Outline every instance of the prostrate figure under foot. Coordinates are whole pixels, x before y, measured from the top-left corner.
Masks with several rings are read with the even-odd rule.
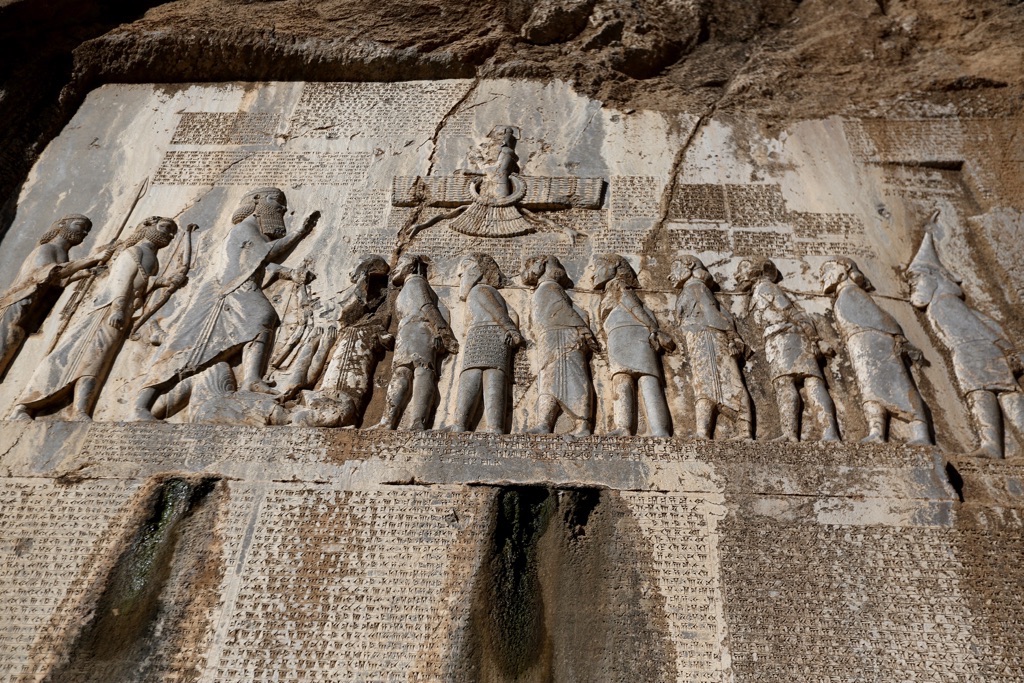
[[[263,380],[274,330],[278,324],[278,315],[263,291],[266,277],[284,277],[305,282],[310,275],[303,269],[294,270],[277,265],[298,242],[310,233],[319,218],[319,212],[312,213],[297,231],[287,234],[284,218],[287,202],[284,193],[276,188],[263,188],[247,193],[232,217],[232,226],[209,268],[214,276],[200,284],[187,309],[171,331],[158,356],[151,365],[135,403],[133,420],[156,420],[151,410],[158,395],[169,391],[177,384],[221,362],[230,362],[240,355],[242,375],[240,390],[272,393],[273,389]]]

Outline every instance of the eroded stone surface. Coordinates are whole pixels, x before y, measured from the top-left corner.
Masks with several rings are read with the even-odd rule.
[[[1009,379],[985,392],[1016,394],[1020,246],[1005,239],[1020,211],[1019,121],[838,119],[792,122],[779,135],[764,134],[753,119],[614,109],[555,81],[443,80],[396,83],[232,83],[184,86],[120,85],[98,89],[44,154],[24,188],[0,264],[0,285],[43,321],[20,345],[0,386],[0,414],[36,418],[0,424],[6,605],[3,680],[703,680],[877,679],[1014,680],[1020,677],[1021,438],[1010,419],[1002,431],[1005,458],[978,458],[994,440],[964,374],[964,341],[926,304],[920,276],[943,277],[971,320],[992,319],[1007,331],[984,349],[1004,355]],[[56,388],[97,379],[77,411],[71,395],[33,402],[32,376],[78,351],[91,365]],[[44,228],[73,213],[87,215],[95,227],[34,266]],[[167,246],[153,242],[146,216],[171,216],[182,229]],[[545,10],[530,18],[524,36],[545,43]],[[104,246],[142,224],[137,245]],[[88,287],[66,281],[79,259]],[[126,325],[109,324],[115,301]],[[66,544],[68,563],[51,569]]]

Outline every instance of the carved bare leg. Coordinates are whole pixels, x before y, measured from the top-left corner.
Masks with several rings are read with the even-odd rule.
[[[911,397],[911,401],[914,409],[914,417],[909,426],[910,437],[907,441],[908,445],[930,445],[933,443],[927,419],[927,411],[923,399],[916,390]]]
[[[413,369],[406,366],[393,367],[393,374],[387,390],[385,410],[377,427],[392,430],[396,428],[401,415],[401,409],[407,397],[412,381]]]
[[[749,394],[745,391],[741,398],[741,407],[735,419],[735,435],[732,440],[741,441],[754,440],[753,406]]]
[[[863,408],[869,431],[868,435],[860,443],[885,443],[889,417],[885,408],[880,404],[873,401],[863,403]]]
[[[796,442],[800,441],[800,424],[802,409],[802,402],[794,378],[790,376],[784,376],[774,379],[773,384],[775,389],[780,418],[781,432],[780,441]]]
[[[506,387],[506,374],[500,369],[486,369],[483,374],[483,388],[484,416],[486,424],[485,432],[499,434],[505,433]]]
[[[695,436],[699,439],[711,439],[713,434],[717,409],[717,406],[714,400],[709,398],[701,398],[696,401],[695,409],[696,417],[696,429]]]
[[[537,417],[537,425],[527,431],[528,433],[543,434],[552,432],[556,423],[561,410],[561,407],[556,398],[548,394],[542,394],[538,399],[536,407]]]
[[[908,445],[931,445],[932,441],[929,427],[927,422],[922,420],[914,420],[909,423],[909,427],[910,437],[907,442]]]
[[[818,423],[823,429],[820,441],[840,441],[840,436],[835,406],[828,389],[827,385],[824,380],[818,377],[807,377],[804,384],[807,396],[807,402]]]
[[[263,393],[274,393],[273,384],[266,382],[261,378],[266,364],[265,357],[270,335],[270,331],[264,331],[252,341],[243,348],[242,360],[243,380],[241,389],[245,390]]]
[[[574,427],[572,434],[576,436],[589,436],[592,432],[592,428],[590,420],[583,418],[575,419]]]
[[[973,421],[978,434],[979,446],[972,455],[995,458],[1004,458],[1003,437],[1003,417],[999,400],[993,392],[987,391],[972,391],[967,396],[967,400],[970,407]]]
[[[1015,391],[1003,393],[999,395],[999,401],[1002,408],[1005,421],[1016,431],[1018,439],[1024,439],[1024,392]]]
[[[636,390],[633,379],[629,374],[619,373],[613,377],[613,427],[609,432],[609,436],[629,436],[632,432],[632,427],[637,411]]]
[[[91,416],[95,401],[98,387],[98,381],[97,377],[87,376],[79,379],[76,383],[75,387],[70,419],[73,421],[91,421]]]
[[[409,404],[410,418],[410,429],[414,431],[422,431],[427,429],[427,417],[433,405],[434,394],[436,389],[436,378],[433,369],[418,366],[414,371],[412,386],[412,396]]]
[[[657,437],[669,437],[671,433],[671,415],[660,379],[650,375],[644,375],[639,378],[638,382],[646,413],[649,435]]]
[[[146,387],[140,391],[136,398],[131,418],[134,421],[154,421],[157,419],[152,413],[151,408],[157,396],[157,389],[153,387]]]
[[[478,368],[463,370],[460,376],[455,421],[450,427],[451,431],[460,432],[466,431],[469,418],[481,397],[483,377],[483,370]]]

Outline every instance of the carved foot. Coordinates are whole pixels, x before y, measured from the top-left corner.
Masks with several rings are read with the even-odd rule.
[[[551,429],[544,425],[540,425],[529,429],[524,432],[530,434],[551,434]]]
[[[261,380],[257,380],[249,383],[244,389],[257,393],[272,394],[276,394],[278,393],[274,387],[274,383]]]
[[[842,441],[838,433],[831,431],[826,431],[822,436],[820,440],[822,442],[837,442]]]
[[[17,421],[32,421],[33,419],[27,408],[23,405],[20,404],[15,407],[10,415],[9,414],[8,420]]]
[[[970,457],[994,459],[1004,459],[1004,454],[1001,448],[994,444],[984,444],[969,454]]]
[[[859,442],[865,444],[876,444],[885,443],[886,441],[884,437],[881,433],[877,432],[871,432]]]
[[[478,432],[488,434],[496,434],[500,435],[505,433],[503,429],[496,427],[492,427],[488,426],[488,427],[478,430]],[[464,429],[461,431],[465,431]]]
[[[592,432],[588,424],[582,424],[573,431],[572,434],[574,436],[591,436]]]
[[[89,414],[82,411],[77,410],[73,410],[69,416],[67,421],[76,422],[90,422],[94,420]]]
[[[662,430],[651,430],[647,436],[658,438],[670,438],[671,434],[666,430]]]
[[[771,439],[771,442],[782,443],[782,442],[795,443],[799,443],[799,437],[795,435],[782,435]]]
[[[138,408],[133,410],[129,418],[129,421],[138,422],[154,422],[158,420],[151,411],[144,409]]]
[[[629,429],[621,427],[608,431],[608,436],[617,437],[627,437],[631,435]]]
[[[456,424],[451,425],[443,429],[443,431],[451,433],[459,433],[468,431],[464,425]],[[484,429],[479,431],[485,431]]]

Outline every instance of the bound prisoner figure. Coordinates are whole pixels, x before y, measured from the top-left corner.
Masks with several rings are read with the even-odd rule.
[[[287,204],[284,193],[276,188],[262,188],[247,193],[232,217],[233,225],[210,265],[213,276],[203,283],[162,347],[143,382],[135,403],[133,418],[137,420],[156,420],[151,410],[157,396],[168,391],[178,383],[222,361],[232,362],[240,355],[242,376],[239,389],[263,393],[273,393],[273,389],[263,378],[275,330],[278,324],[278,315],[262,290],[276,276],[303,282],[308,281],[309,273],[304,269],[289,269],[278,264],[296,244],[311,232],[321,214],[313,212],[297,231],[287,234],[284,220]]]
[[[613,407],[611,436],[626,436],[631,435],[638,420],[638,389],[643,401],[650,436],[665,437],[671,436],[671,417],[664,393],[660,354],[674,350],[676,344],[669,335],[661,330],[655,316],[642,302],[635,291],[640,288],[636,273],[624,256],[613,254],[596,256],[593,282],[595,289],[603,291],[599,309],[600,330],[604,338],[613,384]]]
[[[974,455],[998,458],[1004,457],[1004,418],[1020,434],[1024,434],[1024,395],[1017,377],[1022,370],[1021,359],[1014,346],[997,323],[967,304],[958,278],[944,267],[940,261],[930,232],[926,232],[921,245],[906,274],[911,287],[911,304],[922,310],[939,338],[951,354],[954,373],[961,390],[965,394],[980,444]]]
[[[539,393],[535,413],[536,424],[529,429],[530,433],[553,433],[559,415],[565,413],[573,423],[572,434],[589,435],[592,429],[592,399],[593,393],[589,365],[589,355],[599,348],[584,312],[574,304],[565,290],[574,286],[560,261],[552,255],[541,255],[530,259],[525,263],[522,280],[527,286],[535,288],[531,306],[531,322],[536,335],[536,349],[538,368],[536,381]]]
[[[765,354],[778,405],[782,429],[782,440],[796,442],[800,440],[803,408],[800,387],[806,391],[806,404],[820,429],[822,441],[836,441],[840,439],[834,403],[830,395],[822,369],[822,365],[827,347],[820,337],[810,316],[799,308],[778,284],[780,276],[777,266],[768,258],[755,258],[742,260],[738,265],[736,280],[741,290],[749,293],[748,311],[757,325],[762,328]]]
[[[466,431],[468,422],[481,403],[486,426],[478,431],[490,433],[506,433],[505,416],[513,349],[523,345],[525,341],[518,327],[518,315],[510,309],[499,291],[507,282],[496,261],[488,254],[472,253],[461,261],[458,271],[460,282],[459,297],[465,304],[467,331],[461,355],[462,359],[455,419],[451,427],[452,431]]]
[[[427,262],[424,256],[403,254],[392,271],[391,278],[392,284],[400,289],[396,299],[394,315],[398,320],[392,364],[392,376],[387,390],[385,410],[377,427],[392,430],[398,426],[406,409],[409,413],[410,430],[421,431],[428,428],[428,419],[435,403],[439,356],[443,352],[458,353],[458,344],[450,327],[438,308],[438,299],[427,279]]]
[[[92,224],[88,217],[80,214],[69,214],[56,221],[41,237],[37,246],[25,259],[14,282],[0,298],[0,379],[4,376],[28,335],[48,313],[47,307],[53,303],[55,291],[85,275],[83,271],[107,262],[113,253],[113,243],[88,256],[71,262],[69,255],[71,248],[80,245],[89,234]]]
[[[820,270],[824,294],[834,296],[833,311],[836,326],[846,345],[859,389],[869,432],[862,443],[887,442],[890,422],[893,417],[908,422],[910,435],[908,443],[918,445],[931,443],[930,426],[924,402],[903,357],[920,358],[920,352],[909,344],[900,325],[892,316],[877,305],[867,292],[872,286],[853,260],[844,257],[825,261]]]
[[[302,349],[296,364],[303,377],[303,384],[299,385],[299,404],[292,412],[291,423],[299,426],[340,427],[355,425],[364,409],[377,363],[384,350],[393,346],[394,339],[388,332],[393,301],[388,301],[388,277],[390,269],[386,261],[378,256],[370,256],[362,261],[351,275],[352,286],[335,308],[328,312],[332,319],[316,346]]]
[[[754,431],[751,398],[745,385],[739,361],[746,356],[747,347],[738,334],[733,316],[721,306],[713,292],[716,283],[708,270],[697,257],[686,255],[673,263],[670,279],[674,287],[681,290],[675,305],[676,322],[683,338],[695,396],[696,438],[709,439],[713,437],[719,416],[724,416],[733,422],[736,439],[753,439]]]
[[[90,420],[102,385],[117,354],[133,326],[133,315],[144,308],[149,293],[158,288],[182,285],[185,273],[153,280],[159,271],[157,252],[171,243],[177,231],[177,225],[172,219],[156,216],[145,219],[129,239],[124,242],[90,307],[81,313],[52,350],[40,363],[17,402],[11,419],[30,419],[38,410],[57,408],[71,398],[71,420]]]

